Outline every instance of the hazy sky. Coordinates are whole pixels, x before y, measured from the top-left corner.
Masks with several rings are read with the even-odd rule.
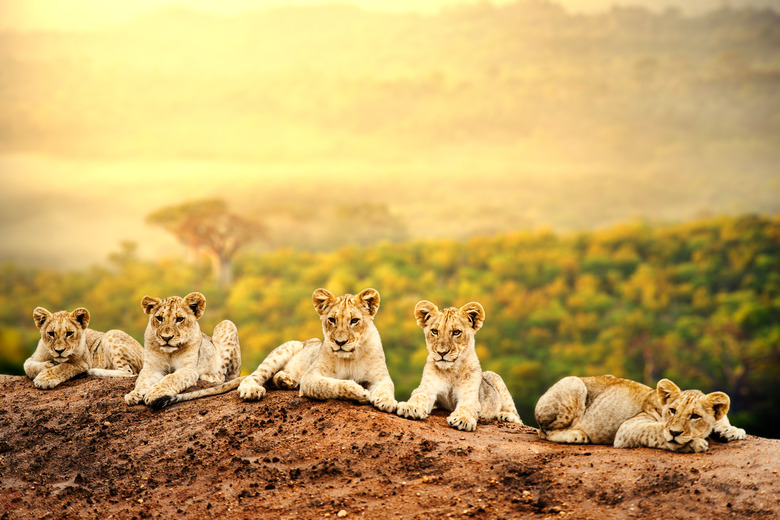
[[[165,7],[176,6],[229,16],[248,11],[255,11],[280,5],[332,4],[336,3],[357,5],[365,9],[395,12],[410,12],[433,13],[444,7],[472,3],[480,3],[485,0],[218,0],[123,0],[0,0],[0,29],[27,30],[45,29],[66,30],[88,29],[124,23],[146,13]],[[726,0],[554,0],[571,11],[578,12],[606,9],[613,5],[641,4],[660,8],[670,5],[711,4],[726,3]],[[493,5],[512,4],[515,0],[490,0]],[[730,3],[738,4],[740,0],[734,0]]]

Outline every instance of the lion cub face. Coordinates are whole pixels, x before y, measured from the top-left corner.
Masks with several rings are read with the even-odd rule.
[[[673,383],[667,379],[662,379],[657,386],[658,399],[662,405],[662,421],[664,425],[664,437],[666,441],[683,445],[697,438],[706,438],[712,432],[714,423],[727,414],[730,406],[730,400],[727,394],[720,392],[714,392],[707,395],[697,390],[690,390],[682,391]]]
[[[200,330],[197,320],[204,314],[206,304],[205,296],[197,292],[193,292],[184,297],[173,296],[163,299],[146,296],[142,299],[141,305],[145,313],[150,316],[149,323],[147,327],[147,337],[151,331],[151,335],[163,352],[170,353],[187,344],[200,338]]]
[[[378,310],[380,302],[379,292],[371,288],[366,289],[355,295],[347,294],[337,297],[325,289],[320,288],[314,291],[312,298],[315,309],[321,318],[324,338],[323,346],[331,349],[339,358],[351,358],[357,346],[361,344],[366,334],[372,327],[372,320]]]
[[[55,361],[64,363],[79,348],[90,320],[90,316],[88,310],[84,308],[78,308],[72,312],[64,311],[52,313],[41,307],[37,307],[33,313],[35,324],[40,331],[42,341]]]
[[[456,360],[466,351],[474,348],[474,335],[481,327],[484,321],[485,313],[483,308],[478,302],[471,302],[458,309],[451,307],[440,311],[433,303],[425,300],[418,302],[415,308],[415,315],[418,325],[424,330],[427,348],[437,367],[441,370],[447,370],[453,367]]]

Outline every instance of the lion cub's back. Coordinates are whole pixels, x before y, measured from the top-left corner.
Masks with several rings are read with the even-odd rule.
[[[579,427],[588,434],[592,443],[601,444],[612,444],[616,433],[621,424],[625,421],[641,412],[651,388],[645,385],[630,380],[607,376],[581,378],[587,389],[587,393],[585,413],[580,421]]]

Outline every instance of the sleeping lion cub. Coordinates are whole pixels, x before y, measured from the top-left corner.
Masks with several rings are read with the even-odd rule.
[[[659,380],[656,390],[634,381],[609,376],[581,377],[565,377],[550,388],[539,400],[535,409],[535,417],[540,427],[539,434],[540,438],[559,443],[576,443],[611,444],[619,448],[647,447],[679,452],[702,452],[708,448],[707,437],[712,433],[727,441],[747,438],[744,430],[731,426],[726,415],[730,405],[730,398],[724,392],[714,392],[706,395],[697,390],[682,391],[668,379]]]
[[[142,346],[133,338],[121,330],[112,330],[101,332],[89,329],[90,315],[86,308],[79,308],[71,312],[63,311],[52,313],[41,307],[36,307],[33,313],[34,321],[42,336],[33,355],[24,362],[24,370],[28,377],[32,379],[36,388],[43,389],[50,389],[81,374],[103,377],[129,377],[138,373],[142,364]]]
[[[398,402],[397,415],[413,419],[425,419],[435,406],[452,411],[447,420],[449,425],[460,430],[473,431],[476,427],[478,418],[491,419],[522,424],[509,391],[499,375],[491,371],[482,372],[476,352],[474,335],[482,326],[485,316],[484,308],[478,303],[471,302],[458,309],[448,308],[441,311],[431,302],[423,300],[415,306],[415,315],[418,325],[424,330],[428,355],[419,387],[413,391],[409,402]]]
[[[289,389],[300,388],[299,395],[319,399],[343,399],[372,404],[381,410],[391,412],[395,411],[397,403],[394,397],[394,385],[388,371],[380,337],[373,320],[380,303],[380,295],[375,289],[368,288],[356,295],[346,294],[339,297],[321,288],[314,291],[312,299],[315,310],[320,315],[324,339],[312,339],[305,341],[289,341],[275,348],[251,375],[247,376],[239,385],[239,396],[246,400],[258,400],[266,394],[265,384],[270,381],[276,388]]]
[[[236,388],[240,381],[241,355],[237,329],[233,322],[226,319],[216,326],[212,338],[202,332],[197,322],[205,312],[206,300],[202,293],[194,292],[184,297],[173,296],[163,299],[146,296],[142,299],[141,305],[149,320],[144,336],[144,362],[133,391],[125,395],[125,400],[128,405],[144,403],[155,410],[177,402],[223,393]],[[223,384],[192,392],[180,393],[196,384],[199,379],[207,382]]]

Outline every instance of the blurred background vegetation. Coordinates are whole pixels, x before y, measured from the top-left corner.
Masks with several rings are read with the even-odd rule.
[[[309,296],[319,286],[340,294],[374,286],[383,298],[377,321],[399,398],[406,398],[419,381],[425,356],[424,341],[411,312],[423,297],[442,307],[480,301],[487,311],[486,325],[476,338],[483,367],[503,374],[527,423],[538,396],[561,376],[611,373],[652,384],[666,376],[684,386],[729,392],[734,423],[762,436],[777,436],[780,358],[780,16],[769,1],[647,1],[581,2],[595,7],[585,14],[549,1],[481,2],[406,13],[366,10],[354,5],[292,5],[222,14],[167,7],[102,28],[13,29],[13,9],[0,0],[0,230],[0,372],[17,374],[38,340],[30,314],[37,304],[55,310],[87,306],[96,329],[122,328],[140,340],[145,324],[140,298],[202,291],[208,299],[204,331],[227,317],[238,324],[246,371],[252,371],[268,351],[285,340],[321,335]],[[57,9],[56,1],[31,0],[32,4]]]

